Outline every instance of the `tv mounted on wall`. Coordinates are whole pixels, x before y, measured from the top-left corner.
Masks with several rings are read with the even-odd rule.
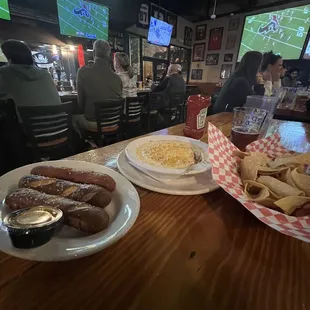
[[[0,0],[0,19],[10,20],[11,19],[10,17],[10,13],[8,4],[8,0]]]
[[[256,50],[264,53],[273,50],[273,52],[281,55],[285,59],[299,59],[308,33],[310,21],[310,5],[303,6],[295,7],[255,15],[247,16],[245,22],[239,52],[238,61],[240,61],[244,54],[248,51]]]
[[[57,0],[58,14],[60,29],[61,34],[65,35],[85,38],[92,39],[101,39],[108,40],[109,24],[109,8],[105,6],[97,4],[93,2],[86,1],[80,0]]]
[[[173,28],[173,26],[165,22],[155,18],[151,17],[149,30],[148,35],[148,42],[152,44],[164,46],[169,46],[170,44]]]

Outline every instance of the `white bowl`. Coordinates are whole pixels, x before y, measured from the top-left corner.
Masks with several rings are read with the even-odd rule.
[[[176,136],[172,135],[162,136],[149,136],[137,139],[132,142],[126,147],[125,152],[128,159],[132,164],[140,169],[147,170],[159,174],[175,175],[182,174],[186,169],[165,168],[165,167],[156,166],[145,163],[140,160],[137,155],[137,149],[142,145],[149,142],[158,141],[169,141],[190,143],[195,149],[199,149],[201,152],[203,161],[191,167],[191,170],[187,173],[192,175],[202,173],[210,169],[211,169],[212,165],[207,161],[208,157],[208,144],[201,141],[181,136]]]

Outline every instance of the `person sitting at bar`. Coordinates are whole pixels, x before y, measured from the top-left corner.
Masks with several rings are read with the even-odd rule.
[[[85,66],[79,69],[77,73],[77,82],[78,102],[84,114],[77,117],[77,122],[80,127],[92,131],[96,131],[97,129],[95,110],[95,103],[107,100],[116,100],[122,98],[122,83],[121,79],[112,69],[110,65],[111,55],[111,49],[109,43],[104,40],[96,40],[93,47],[94,53],[94,64],[91,66]]]
[[[270,51],[270,52],[264,54],[263,56],[263,60],[261,68],[261,72],[258,73],[257,77],[261,82],[264,86],[265,90],[265,96],[272,96],[276,90],[280,88],[281,86],[281,74],[283,67],[283,60],[281,56]]]
[[[247,96],[252,95],[263,95],[264,91],[264,88],[257,85],[256,76],[262,62],[262,53],[255,51],[250,51],[245,54],[242,59],[238,67],[232,75],[226,82],[221,90],[213,108],[214,113],[227,112],[232,112],[235,107],[242,107],[246,102]]]
[[[159,111],[159,118],[158,120],[161,125],[169,126],[171,119],[171,115],[167,111],[167,107],[169,109],[170,99],[173,94],[180,93],[184,93],[185,96],[186,89],[186,85],[184,79],[180,73],[182,69],[181,65],[177,64],[171,64],[168,68],[167,75],[160,83],[159,85],[154,87],[151,92],[161,93],[161,105]]]
[[[114,67],[117,74],[118,74],[122,81],[122,96],[123,98],[132,97],[137,97],[137,92],[136,77],[135,79],[133,68],[131,67],[129,57],[124,53],[117,52],[115,55],[114,60]]]
[[[15,40],[8,40],[2,43],[1,48],[8,61],[8,65],[0,68],[0,100],[10,99],[14,101],[18,112],[18,107],[31,106],[41,106],[60,105],[61,101],[53,80],[51,76],[47,70],[41,69],[35,66],[30,48],[23,42]]]
[[[181,65],[177,64],[171,64],[168,68],[167,75],[161,82],[158,86],[155,86],[152,90],[152,92],[161,92],[162,94],[162,108],[168,108],[171,95],[175,93],[179,93],[186,92],[186,84],[181,74],[180,76],[180,71],[182,71],[182,69]]]
[[[299,70],[298,68],[291,68],[288,72],[288,73],[282,80],[282,86],[285,87],[296,87],[297,85],[298,80]]]

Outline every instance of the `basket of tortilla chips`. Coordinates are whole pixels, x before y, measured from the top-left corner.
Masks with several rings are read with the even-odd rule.
[[[310,153],[299,154],[287,151],[281,144],[279,133],[265,139],[259,140],[254,142],[247,147],[247,152],[242,152],[231,143],[218,128],[209,122],[208,134],[209,140],[209,157],[212,164],[212,171],[214,180],[228,193],[236,199],[262,222],[284,234],[300,239],[310,243]]]

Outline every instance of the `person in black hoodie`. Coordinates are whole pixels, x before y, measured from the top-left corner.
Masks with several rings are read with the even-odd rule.
[[[264,95],[264,87],[257,84],[256,77],[261,65],[263,57],[261,53],[256,51],[250,51],[245,54],[242,59],[238,67],[230,78],[226,82],[221,90],[219,95],[214,105],[213,109],[214,113],[227,112],[232,112],[235,107],[239,107],[243,106],[246,102],[247,96],[252,95]]]

